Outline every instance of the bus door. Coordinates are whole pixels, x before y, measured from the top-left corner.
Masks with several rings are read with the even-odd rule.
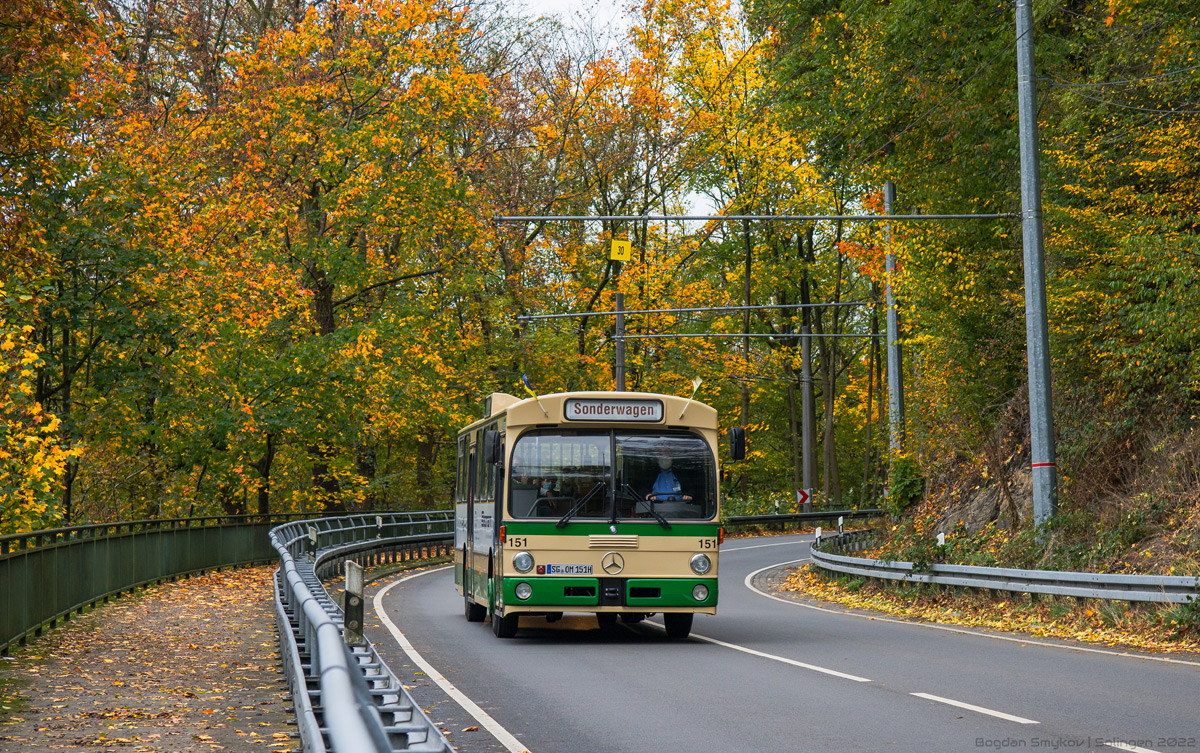
[[[474,579],[472,575],[475,568],[474,546],[475,534],[475,509],[477,450],[475,443],[468,440],[468,462],[466,510],[465,555],[463,583],[466,593],[473,593],[472,583]]]

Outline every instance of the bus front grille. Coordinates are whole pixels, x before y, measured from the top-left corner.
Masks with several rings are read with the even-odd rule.
[[[589,536],[589,548],[616,549],[637,549],[639,545],[639,535],[618,535],[594,534]]]

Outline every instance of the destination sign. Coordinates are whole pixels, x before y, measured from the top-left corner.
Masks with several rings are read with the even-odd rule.
[[[663,418],[664,410],[662,401],[658,400],[572,398],[565,401],[564,412],[567,420],[582,421],[617,421],[660,422]]]

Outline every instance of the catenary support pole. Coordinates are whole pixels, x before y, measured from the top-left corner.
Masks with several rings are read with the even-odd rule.
[[[803,506],[803,512],[812,512],[812,496],[815,472],[814,463],[814,449],[815,435],[811,357],[811,328],[806,324],[802,329],[802,367],[801,381],[802,405],[802,484],[807,496]]]
[[[889,245],[886,260],[886,319],[887,341],[887,373],[889,397],[889,422],[890,432],[889,445],[890,453],[893,457],[903,452],[905,425],[903,394],[903,366],[902,349],[899,340],[898,314],[893,285],[896,268],[894,249]],[[893,213],[895,198],[895,185],[889,181],[884,187],[885,214],[889,215]]]
[[[615,355],[614,374],[615,390],[620,391],[626,391],[625,354],[625,325],[624,316],[623,293],[617,292],[615,296],[615,307],[616,311],[615,324]]]
[[[753,247],[750,234],[750,221],[743,221],[743,236],[745,252],[743,281],[744,285],[743,296],[743,363],[744,371],[741,383],[741,407],[740,424],[743,429],[749,429],[749,419],[750,401],[748,381],[750,370],[750,313],[749,309],[752,289],[752,255]],[[748,501],[748,476],[743,468],[740,483],[743,502]]]
[[[1032,468],[1033,508],[1035,525],[1043,523],[1057,512],[1057,479],[1053,421],[1046,298],[1036,97],[1036,74],[1034,64],[1033,27],[1031,0],[1016,0],[1015,13],[1017,44],[1019,139],[1021,174],[1022,233],[1023,245]]]

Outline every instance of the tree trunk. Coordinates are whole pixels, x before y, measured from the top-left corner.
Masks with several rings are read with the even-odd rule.
[[[333,300],[334,284],[329,279],[324,270],[314,268],[311,272],[311,281],[308,287],[312,293],[313,316],[318,328],[318,334],[322,336],[331,334],[337,329]]]
[[[836,380],[832,353],[828,353],[822,360],[822,374],[824,418],[823,447],[823,492],[827,500],[840,508],[841,502],[841,492],[836,445],[835,398]],[[834,351],[831,346],[827,351]]]
[[[69,317],[62,331],[62,351],[61,356],[63,380],[62,395],[62,439],[64,447],[71,447],[72,405],[71,385],[72,375],[70,364],[72,357],[72,346],[70,322]],[[77,474],[78,465],[74,458],[68,462],[63,480],[62,507],[66,525],[71,525],[73,518],[73,484]]]
[[[836,423],[835,419],[836,385],[840,354],[836,339],[821,338],[820,345],[824,416],[823,457],[823,493],[828,501],[839,507],[842,503],[836,444]],[[831,302],[839,303],[845,258],[838,250],[837,272]],[[827,318],[823,313],[818,322],[823,325],[827,319],[832,319],[832,325],[827,333],[822,325],[821,334],[839,334],[839,308],[834,308]],[[843,227],[839,221],[835,241],[840,243]]]
[[[871,336],[868,352],[868,390],[866,400],[866,449],[864,463],[862,500],[869,500],[873,498],[873,481],[871,472],[873,452],[872,440],[874,391],[876,376],[875,366],[878,347],[879,322],[877,306],[872,305],[871,330]],[[872,300],[878,300],[879,291],[878,283],[872,283]]]
[[[218,487],[217,494],[217,500],[226,514],[231,516],[245,514],[245,509],[244,500],[238,500],[233,493],[231,484],[225,482]]]
[[[417,446],[415,470],[415,481],[417,493],[417,499],[421,509],[431,509],[434,502],[434,496],[432,486],[435,447],[432,429],[427,429],[425,434],[417,439]]]
[[[374,447],[365,445],[357,445],[356,450],[356,468],[358,475],[363,478],[367,492],[364,498],[363,510],[375,510],[378,506],[378,501],[371,485],[375,478],[377,467],[377,455]]]
[[[323,510],[327,512],[346,512],[345,504],[340,494],[340,485],[336,478],[329,475],[329,466],[328,461],[335,453],[330,448],[320,445],[311,445],[308,452],[315,458],[312,467],[312,488],[319,490]]]
[[[266,436],[266,447],[264,453],[259,460],[251,464],[261,477],[257,492],[257,513],[265,517],[269,515],[270,479],[271,468],[275,454],[275,434],[269,432]]]

